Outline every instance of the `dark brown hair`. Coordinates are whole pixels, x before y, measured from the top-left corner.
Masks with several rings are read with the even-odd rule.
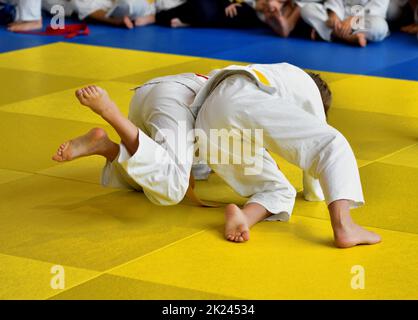
[[[319,89],[324,108],[325,114],[327,115],[332,102],[332,93],[327,83],[321,78],[319,74],[314,73],[310,72],[307,72],[309,76],[313,79],[318,88]]]

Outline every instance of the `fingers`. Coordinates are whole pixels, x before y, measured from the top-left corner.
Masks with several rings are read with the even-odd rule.
[[[328,19],[326,22],[326,24],[329,28],[334,29],[335,25],[335,21],[332,19]]]
[[[344,37],[349,36],[352,32],[351,24],[349,23],[345,24],[344,24],[342,28],[343,35]]]
[[[229,6],[225,8],[225,13],[227,17],[230,17],[231,11],[230,10],[231,6]]]
[[[334,24],[334,28],[338,29],[339,31],[341,29],[341,25],[342,25],[341,21],[335,20],[334,19],[334,23],[332,24]]]
[[[237,7],[241,7],[241,4],[230,4],[225,10],[225,12],[226,16],[232,18],[238,15],[238,12]]]
[[[337,36],[340,37],[344,38],[349,36],[352,32],[351,20],[347,20],[343,21],[335,21],[333,30],[334,30]]]

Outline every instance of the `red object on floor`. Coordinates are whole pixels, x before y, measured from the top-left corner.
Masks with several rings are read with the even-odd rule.
[[[65,25],[63,29],[54,29],[50,26],[47,27],[45,31],[21,31],[16,33],[20,33],[25,34],[39,35],[62,36],[66,36],[64,37],[68,39],[73,38],[79,35],[88,35],[90,34],[90,30],[87,25],[88,24],[82,23],[84,24],[75,24]]]

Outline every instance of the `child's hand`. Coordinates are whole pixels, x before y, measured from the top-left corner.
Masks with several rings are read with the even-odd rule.
[[[256,11],[261,12],[267,11],[266,10],[268,4],[268,1],[266,0],[257,0],[256,3]]]
[[[238,15],[237,7],[241,7],[241,4],[239,3],[234,3],[225,8],[225,12],[226,16],[232,18]]]
[[[353,19],[356,17],[351,16],[342,21],[336,29],[338,32],[342,37],[346,37],[352,33],[352,25]]]
[[[330,11],[328,14],[328,20],[326,21],[326,25],[330,28],[336,30],[334,29],[339,29],[341,24],[341,20],[338,17],[335,12]]]
[[[270,11],[272,13],[280,14],[282,9],[285,2],[276,0],[269,0],[267,4],[268,11]]]

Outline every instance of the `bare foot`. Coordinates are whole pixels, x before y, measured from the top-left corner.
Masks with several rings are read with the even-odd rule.
[[[16,32],[29,31],[42,29],[42,20],[38,20],[36,21],[20,21],[9,24],[7,29],[12,32]]]
[[[82,105],[89,107],[93,111],[98,114],[102,116],[105,114],[112,113],[112,111],[117,111],[118,109],[114,102],[110,98],[107,92],[103,89],[94,85],[92,86],[85,87],[76,91],[75,94],[78,99]]]
[[[412,24],[405,26],[401,28],[401,31],[404,32],[411,34],[418,34],[418,23],[413,23],[415,24]]]
[[[187,27],[189,26],[189,24],[183,23],[180,19],[176,18],[174,18],[172,19],[170,24],[172,28],[176,28]]]
[[[100,128],[94,128],[84,135],[71,140],[61,144],[56,153],[52,158],[54,160],[58,162],[70,161],[81,157],[93,155],[100,155],[104,156],[110,160],[113,160],[116,156],[118,152],[118,145],[111,141],[104,130]]]
[[[245,215],[239,207],[233,204],[229,204],[225,210],[225,217],[226,221],[225,228],[225,238],[230,241],[237,242],[241,242],[248,241],[250,236],[248,224],[247,219]]]
[[[335,245],[339,248],[349,248],[358,245],[370,245],[380,243],[382,238],[378,235],[359,226],[353,223],[346,227],[338,227],[334,229]]]
[[[147,16],[141,17],[136,18],[135,22],[135,26],[139,27],[144,26],[155,23],[156,22],[155,15],[151,15]]]

